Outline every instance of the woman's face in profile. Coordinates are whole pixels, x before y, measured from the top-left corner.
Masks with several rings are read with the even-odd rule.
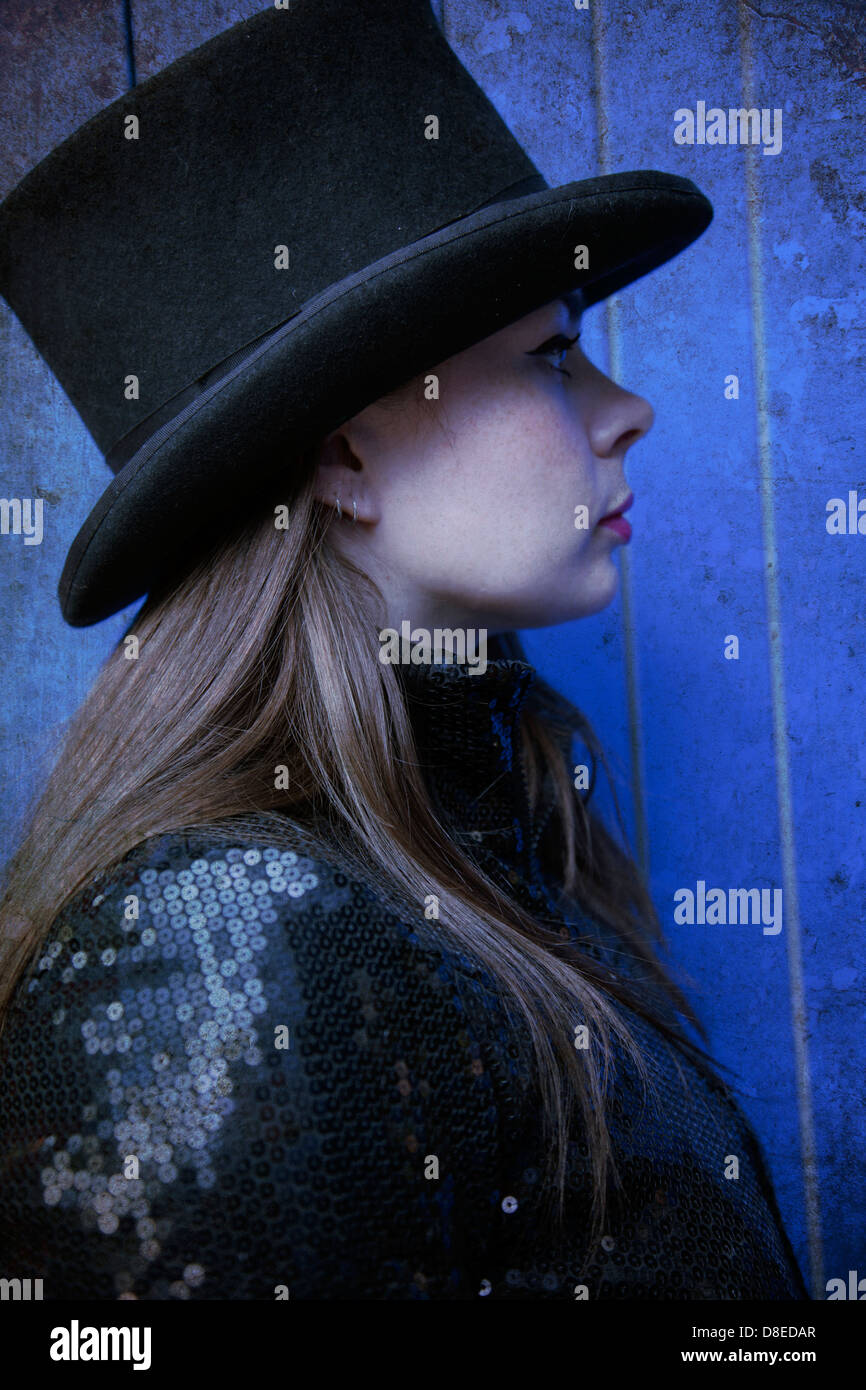
[[[624,462],[627,449],[650,429],[655,415],[648,401],[617,386],[569,342],[579,331],[579,314],[557,299],[432,369],[439,381],[439,399],[425,399],[424,376],[401,391],[372,404],[329,436],[319,467],[319,496],[332,505],[339,495],[344,517],[352,517],[352,498],[357,502],[357,525],[339,524],[330,531],[337,544],[377,582],[387,601],[382,625],[398,628],[405,618],[415,626],[487,628],[488,633],[558,624],[597,612],[613,599],[618,581],[613,555],[624,541],[600,520],[629,498]]]

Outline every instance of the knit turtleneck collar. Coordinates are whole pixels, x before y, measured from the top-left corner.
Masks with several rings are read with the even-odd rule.
[[[528,790],[520,756],[520,721],[537,672],[525,661],[506,658],[488,661],[486,669],[477,673],[464,663],[397,665],[405,689],[422,772],[438,812],[451,833],[464,844],[476,843],[512,861],[517,870],[533,875],[533,851],[544,822],[531,816]]]

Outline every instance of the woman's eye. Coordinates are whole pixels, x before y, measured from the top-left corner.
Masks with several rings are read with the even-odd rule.
[[[562,364],[564,359],[569,350],[576,344],[580,337],[580,333],[571,338],[561,334],[557,334],[539,347],[531,351],[528,355],[537,355],[551,358],[551,366],[556,370],[569,377],[572,375]]]

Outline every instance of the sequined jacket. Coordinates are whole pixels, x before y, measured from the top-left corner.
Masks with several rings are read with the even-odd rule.
[[[682,1092],[673,1051],[637,1013],[627,1019],[652,1068],[662,1102],[645,1107],[625,1068],[617,1082],[611,1129],[622,1189],[612,1195],[603,1236],[589,1249],[590,1152],[578,1128],[570,1140],[566,1219],[555,1240],[539,1220],[543,1173],[540,1104],[520,1027],[498,1001],[483,970],[442,942],[434,920],[393,911],[371,882],[305,845],[214,842],[205,829],[150,838],[76,896],[56,918],[33,976],[17,990],[0,1046],[0,1278],[42,1278],[44,1298],[257,1299],[804,1299],[808,1296],[781,1221],[758,1143],[727,1086],[679,1057],[691,1094]],[[553,911],[538,848],[552,805],[549,795],[533,818],[516,748],[517,723],[536,674],[525,662],[500,659],[478,675],[456,665],[406,671],[418,746],[435,806],[456,837],[527,906]],[[589,913],[560,918],[617,971],[632,968],[618,938]],[[739,1178],[725,1177],[728,1155],[739,1157]]]

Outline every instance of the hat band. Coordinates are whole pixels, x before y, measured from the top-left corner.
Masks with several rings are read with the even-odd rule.
[[[277,337],[286,325],[306,309],[313,300],[309,301],[279,323],[248,342],[175,394],[112,445],[105,455],[105,462],[116,476],[136,453],[152,440],[157,444],[157,436],[167,437],[172,433],[179,415],[202,394],[254,353],[271,338]],[[426,235],[430,235],[498,203],[505,202],[547,190],[549,186],[541,174],[534,174],[510,185],[470,211],[429,231]]]

